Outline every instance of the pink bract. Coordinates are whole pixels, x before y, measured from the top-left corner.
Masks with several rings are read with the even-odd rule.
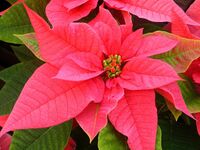
[[[88,15],[97,5],[98,0],[51,0],[49,4],[47,5],[46,10],[47,17],[48,17],[50,21],[54,26],[69,23],[73,21],[76,21]]]
[[[32,10],[25,6],[35,31],[37,39],[39,43],[41,56],[47,62],[37,69],[25,85],[0,135],[11,130],[33,128],[41,128],[56,125],[70,119],[75,118],[79,124],[88,135],[91,141],[95,137],[100,130],[107,125],[107,115],[111,122],[116,129],[123,134],[128,137],[128,142],[130,149],[138,149],[136,150],[148,149],[155,150],[155,144],[157,125],[157,112],[155,104],[155,94],[154,89],[161,88],[164,92],[163,96],[168,95],[167,99],[186,114],[190,115],[182,99],[180,97],[177,102],[175,92],[169,90],[169,84],[173,84],[181,78],[176,73],[171,66],[164,62],[148,57],[153,55],[162,53],[171,50],[178,42],[159,35],[146,36],[142,35],[142,30],[132,31],[130,24],[126,25],[119,25],[108,11],[101,6],[98,14],[89,24],[81,23],[72,23],[56,26],[51,29],[45,21]],[[175,85],[171,87],[177,88]]]
[[[150,0],[146,1],[142,0],[104,0],[106,4],[113,8],[125,11],[127,11],[141,18],[143,18],[147,19],[151,21],[158,22],[172,22],[173,12],[174,11],[182,18],[184,18],[185,23],[188,24],[195,25],[199,25],[198,22],[196,22],[186,15],[184,11],[172,0]]]
[[[140,0],[104,0],[106,5],[110,7],[121,11],[125,11],[133,14],[141,18],[144,18],[151,21],[158,22],[172,22],[173,15],[173,11],[177,13],[179,17],[184,18],[184,22],[187,24],[195,25],[199,25],[199,23],[193,20],[187,15],[185,13],[173,0],[150,0],[146,1]],[[74,21],[76,21],[88,15],[97,5],[98,0],[51,0],[49,4],[47,6],[46,13],[50,21],[54,26],[56,25],[60,25]]]

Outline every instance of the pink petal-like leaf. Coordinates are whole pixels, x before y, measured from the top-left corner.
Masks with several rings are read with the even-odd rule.
[[[184,20],[185,19],[180,17],[175,13],[177,12],[173,12],[174,15],[173,15],[171,27],[171,32],[174,34],[187,38],[191,38],[191,39],[195,38],[194,34],[193,36],[190,30],[189,29],[187,24],[185,24]]]
[[[99,34],[103,41],[105,46],[106,46],[107,50],[108,51],[105,51],[108,55],[113,54],[117,51],[120,46],[121,42],[121,32],[120,27],[109,11],[105,9],[101,6],[99,9],[99,13],[98,14],[90,23],[90,25],[94,27],[94,28]],[[109,39],[109,42],[107,42],[108,37],[113,39]],[[103,22],[106,25],[102,25]],[[106,26],[107,24],[107,28]]]
[[[157,88],[161,86],[166,85],[175,81],[180,80],[180,78],[176,73],[171,66],[166,63],[159,60],[157,60],[149,58],[140,58],[134,57],[136,58],[131,59],[131,61],[126,64],[123,69],[119,79],[118,78],[118,83],[124,88],[132,90],[137,90],[152,89]]]
[[[132,23],[131,23],[124,25],[120,25],[121,31],[121,38],[122,44],[126,38],[133,32],[132,29],[133,26]]]
[[[142,56],[145,57],[163,53],[168,51],[172,49],[176,46],[178,42],[177,40],[173,40],[164,36],[158,36],[160,35],[156,36],[150,35],[151,36],[146,36],[142,39],[142,43],[136,55],[138,56]]]
[[[119,86],[109,89],[107,89],[105,90],[104,99],[100,104],[94,103],[89,104],[81,113],[81,114],[76,117],[76,119],[79,124],[88,135],[90,139],[90,141],[92,141],[99,131],[105,127],[107,123],[107,115],[116,107],[118,100],[119,100],[123,97],[124,93],[124,90],[120,87]]]
[[[0,126],[3,127],[9,116],[10,115],[2,115],[4,116],[0,116]]]
[[[46,9],[46,13],[50,21],[53,25],[53,26],[57,26],[61,25],[78,20],[88,15],[97,5],[97,0],[51,0],[49,4],[47,5]]]
[[[192,118],[193,118],[193,117],[189,111],[186,105],[182,96],[182,94],[177,83],[175,82],[170,84],[169,84],[162,87],[159,87],[159,88],[155,90],[164,97],[172,104],[176,107],[175,108],[181,111]]]
[[[57,66],[58,66],[63,63],[64,60],[66,56],[67,55],[72,52],[82,51],[83,52],[90,52],[95,54],[101,57],[102,53],[101,51],[102,49],[101,41],[99,37],[95,31],[88,25],[83,23],[76,23],[67,24],[69,25],[63,24],[64,25],[58,27],[54,27],[51,31],[48,24],[39,16],[33,11],[26,6],[25,7],[26,9],[31,21],[33,27],[36,33],[36,36],[39,43],[40,52],[44,60]],[[83,41],[84,38],[84,43]]]
[[[124,60],[132,58],[134,55],[135,57],[138,51],[140,46],[141,46],[142,42],[143,34],[142,36],[143,32],[143,29],[140,29],[128,35],[124,40],[120,49],[120,54]]]
[[[63,122],[68,120],[76,116],[92,101],[96,102],[100,102],[102,100],[104,91],[104,84],[101,78],[96,78],[82,82],[69,82],[52,78],[56,75],[58,70],[54,67],[48,64],[45,64],[39,67],[28,81],[24,87],[10,115],[2,130],[1,135],[8,131],[17,129],[36,128],[42,128],[51,126],[56,125]]]
[[[86,3],[87,2],[89,1],[87,0],[66,0],[62,2],[64,7],[68,9],[66,10],[69,11],[73,9]],[[53,1],[58,3],[60,2],[57,1]]]
[[[109,114],[109,118],[114,127],[120,132],[128,137],[128,144],[131,150],[154,150],[155,148],[156,135],[157,127],[157,112],[155,104],[155,95],[153,90],[149,90],[147,91],[125,91],[125,95],[123,99],[120,100],[116,108]]]
[[[102,22],[98,22],[92,27],[96,30],[103,42],[105,47],[104,53],[109,56],[109,55],[118,53],[119,49],[119,48],[121,44],[118,38],[112,30],[108,25]]]
[[[5,134],[1,137],[0,138],[0,149],[3,150],[9,150],[9,149],[11,142],[12,139],[10,135],[6,134]]]
[[[77,64],[77,63],[70,59],[66,59],[65,61],[68,61],[63,65],[62,65],[58,73],[55,77],[55,78],[60,79],[71,81],[81,81],[93,78],[101,74],[102,72],[103,74],[103,70],[99,69],[99,71],[92,71],[84,68]]]
[[[188,9],[186,13],[187,15],[191,17],[191,18],[199,23],[200,23],[200,15],[196,12],[199,12],[200,10],[200,0],[195,0]],[[198,26],[189,26],[189,28],[192,33],[193,34],[199,37],[200,39],[200,27]]]
[[[187,24],[195,25],[199,25],[199,24],[186,15],[184,11],[172,0],[150,0],[146,1],[142,0],[104,0],[108,5],[114,8],[130,12],[131,13],[138,16],[138,17],[147,19],[151,21],[158,22],[170,22],[172,21],[173,13],[171,12],[175,11],[181,18],[184,18],[184,20],[186,23]]]
[[[102,65],[102,61],[101,58],[100,58],[97,56],[91,53],[83,52],[78,52],[70,54],[67,57],[67,59],[71,59],[73,61],[78,65],[83,68],[91,71],[99,71],[103,69]],[[66,63],[68,62],[67,60]]]

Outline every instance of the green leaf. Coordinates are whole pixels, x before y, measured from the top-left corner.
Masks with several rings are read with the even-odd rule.
[[[176,121],[177,121],[180,116],[181,116],[182,112],[176,109],[173,104],[169,103],[171,102],[166,101],[167,106],[170,111],[173,115]]]
[[[162,150],[162,132],[160,127],[158,125],[157,131],[156,144],[156,150]]]
[[[163,150],[199,150],[200,144],[200,138],[197,133],[196,128],[193,126],[189,126],[182,123],[170,122],[169,122],[165,120],[160,120],[159,124],[161,128],[162,132],[162,146]]]
[[[176,71],[176,72],[181,73],[185,72],[193,60],[199,57],[200,57],[200,40],[189,39],[178,36],[170,33],[160,31],[149,34],[146,35],[160,35],[165,36],[171,39],[178,40],[179,42],[175,48],[165,53],[154,56],[152,57],[159,59],[160,59],[168,63],[172,66],[173,66]]]
[[[26,46],[22,45],[20,46],[12,46],[12,49],[17,57],[21,62],[29,61],[33,59],[37,59],[36,58]]]
[[[12,34],[21,34],[31,32],[33,32],[33,30],[28,17],[27,16],[26,12],[21,4],[19,4],[10,8],[4,15],[0,17],[0,40],[4,40],[3,41],[12,43],[21,44],[21,41]]]
[[[48,128],[42,129],[27,130],[23,130],[15,131],[14,134],[10,148],[10,150],[53,150],[63,150],[69,139],[71,131],[72,126],[72,122],[70,120],[68,123],[64,123],[60,125]]]
[[[15,3],[17,0],[5,0],[11,4]]]
[[[35,33],[26,33],[28,34],[18,35],[14,35],[17,37],[24,43],[22,44],[25,44],[29,49],[38,59],[42,60],[41,56],[39,52],[39,46],[36,38]]]
[[[116,131],[115,130],[112,126],[111,124],[107,124],[107,126],[99,133],[98,140],[98,146],[99,150],[127,150],[129,149],[128,146],[125,141],[126,141],[126,139]]]
[[[33,32],[33,29],[30,22],[26,12],[22,4],[18,4],[13,6],[4,14],[4,15],[0,17],[0,40],[4,40],[3,41],[17,44],[21,44],[22,43],[18,38],[13,35],[16,34],[23,34]],[[45,8],[49,0],[26,0],[26,3],[33,9],[39,13],[42,17],[46,18],[45,15]]]
[[[34,60],[32,61],[30,61],[17,64],[1,71],[0,74],[0,79],[6,82],[2,89],[0,91],[0,115],[9,114],[11,111],[24,85],[28,79],[32,74],[36,68],[42,64],[40,61]]]
[[[200,95],[196,93],[195,86],[190,79],[189,79],[185,77],[184,76],[184,81],[180,81],[178,82],[181,90],[182,92],[182,94],[187,106],[189,109],[191,113],[195,113],[200,112]]]

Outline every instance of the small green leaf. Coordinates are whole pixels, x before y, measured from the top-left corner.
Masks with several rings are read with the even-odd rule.
[[[23,130],[15,131],[13,136],[12,141],[10,148],[10,150],[64,150],[65,146],[67,143],[69,139],[71,131],[72,126],[72,122],[70,120],[68,123],[64,123],[60,125],[48,128],[42,129],[27,130]]]
[[[42,64],[40,61],[34,60],[32,61],[31,61],[20,63],[10,67],[10,68],[5,69],[0,72],[0,79],[6,82],[2,89],[0,91],[0,115],[9,114],[11,111],[24,85],[28,79],[32,74],[36,68]]]
[[[98,146],[99,150],[127,150],[129,149],[127,144],[125,142],[126,139],[116,131],[115,130],[112,126],[111,124],[107,124],[107,125],[100,133],[98,137]]]
[[[172,104],[167,101],[166,102],[167,106],[170,111],[173,115],[176,121],[177,121],[180,116],[181,116],[182,112],[176,109],[173,104]]]
[[[37,40],[35,36],[35,33],[26,33],[28,34],[18,35],[14,35],[17,37],[24,43],[22,44],[25,44],[29,49],[38,59],[42,60],[41,56],[39,52],[39,48]]]
[[[160,127],[158,125],[157,131],[156,144],[156,150],[162,150],[162,132]]]
[[[23,45],[19,46],[12,46],[12,49],[17,57],[21,62],[29,61],[37,58],[31,53],[31,52],[28,48]]]
[[[195,113],[200,112],[200,95],[196,93],[195,86],[190,79],[189,79],[185,77],[184,78],[185,80],[184,81],[180,81],[178,82],[181,90],[182,92],[182,94],[187,106],[189,109],[191,113]]]

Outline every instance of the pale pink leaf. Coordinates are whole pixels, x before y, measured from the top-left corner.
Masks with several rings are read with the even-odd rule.
[[[119,100],[124,96],[124,92],[123,88],[122,88],[118,86],[112,88],[108,89],[108,87],[105,91],[104,97],[103,101],[99,104],[100,103],[90,103],[81,113],[81,114],[76,117],[76,119],[79,124],[85,132],[86,132],[90,139],[90,141],[92,141],[99,131],[104,128],[107,124],[107,116],[116,106]]]
[[[36,70],[32,76],[28,81],[24,87],[10,115],[2,130],[1,135],[2,135],[6,132],[11,130],[33,128],[43,128],[56,125],[63,122],[68,120],[76,116],[92,101],[96,102],[100,102],[102,100],[104,91],[104,84],[101,78],[96,78],[82,82],[68,82],[63,80],[53,79],[56,74],[58,70],[54,67],[48,64],[44,64]]]
[[[173,0],[150,0],[146,1],[142,0],[104,0],[109,6],[117,9],[127,11],[133,14],[138,16],[138,17],[147,19],[151,21],[158,22],[170,22],[172,21],[173,13],[171,12],[175,11],[181,18],[184,18],[185,23],[188,24],[195,25],[199,25],[198,23],[193,20],[188,16],[185,13]]]
[[[88,15],[97,5],[97,0],[59,0],[51,0],[49,4],[47,5],[46,10],[47,17],[48,17],[53,26],[57,26],[72,22],[80,19]]]
[[[9,149],[11,142],[12,139],[10,135],[6,134],[5,134],[1,137],[0,138],[0,150],[9,150]]]
[[[193,118],[193,117],[189,111],[186,105],[182,96],[182,94],[178,85],[175,81],[174,83],[169,84],[162,87],[159,87],[159,88],[155,90],[164,97],[172,104],[176,107],[175,108],[181,111],[192,118]]]
[[[139,57],[141,58],[134,57],[136,58],[131,59],[131,61],[127,63],[124,67],[120,76],[120,78],[118,78],[118,83],[124,88],[132,90],[137,90],[152,89],[157,88],[161,86],[166,85],[175,81],[180,80],[180,78],[176,73],[171,66],[166,63],[159,60],[149,58],[145,58]]]
[[[142,39],[142,43],[136,55],[141,57],[145,57],[146,55],[146,57],[154,55],[163,53],[173,49],[177,44],[178,42],[178,40],[173,40],[164,36],[154,35],[156,36],[152,35],[148,35],[150,36],[146,36]]]
[[[50,29],[48,24],[39,16],[25,5],[25,7],[30,18],[33,27],[36,33],[36,37],[38,41],[40,50],[40,53],[44,60],[57,66],[58,66],[63,63],[64,60],[67,55],[73,52],[81,51],[84,52],[90,52],[100,56],[102,55],[101,49],[102,51],[102,44],[100,39],[96,32],[88,25],[84,23],[78,23],[64,24],[61,26]]]
[[[111,122],[116,129],[123,134],[128,137],[128,144],[130,149],[133,150],[144,150],[148,149],[153,150],[155,149],[156,134],[157,128],[157,112],[155,104],[155,95],[153,90],[148,90],[146,91],[125,91],[125,94],[124,98],[120,100],[116,108],[109,114],[109,118]]]

